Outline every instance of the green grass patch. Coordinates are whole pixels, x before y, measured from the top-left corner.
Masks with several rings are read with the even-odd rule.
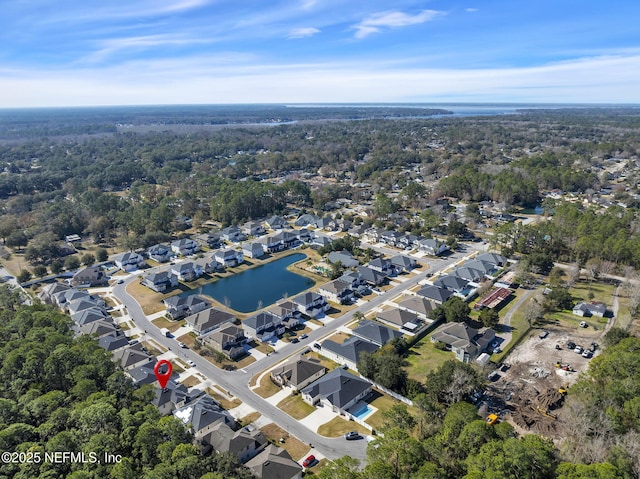
[[[317,361],[329,371],[330,371],[340,366],[338,363],[316,352],[312,351],[304,355],[306,358],[312,360]]]
[[[273,383],[271,379],[270,374],[266,373],[260,381],[259,385],[256,389],[252,390],[257,394],[264,398],[268,398],[268,397],[272,396],[280,391],[280,387]]]
[[[274,348],[269,345],[265,343],[257,342],[255,348],[256,350],[261,352],[264,354],[269,354],[273,352],[274,352]]]
[[[407,359],[408,364],[407,369],[408,377],[424,383],[427,374],[435,370],[448,360],[455,359],[453,352],[438,350],[430,340],[430,333],[415,344],[411,349]]]
[[[289,415],[298,420],[308,416],[310,414],[315,411],[315,407],[312,406],[305,402],[299,394],[293,395],[293,394],[283,400],[276,406],[285,412]]]
[[[131,329],[131,328],[128,323],[129,322],[123,322],[118,325],[121,330],[123,331],[127,331]]]
[[[165,317],[160,317],[152,321],[155,326],[159,328],[167,328],[171,333],[175,331],[186,324],[185,320],[175,321],[170,320]]]
[[[347,420],[337,415],[335,418],[319,427],[317,433],[322,436],[329,437],[340,437],[351,431],[357,431],[362,434],[366,435],[371,434],[369,430],[354,421]]]
[[[365,420],[366,423],[373,427],[375,431],[379,430],[383,425],[384,421],[383,417],[383,413],[394,405],[403,403],[373,388],[371,397],[368,402],[371,406],[377,408],[377,411],[369,416]],[[408,411],[415,416],[417,415],[417,409],[413,406],[406,405]]]
[[[238,421],[242,427],[244,427],[252,423],[261,417],[261,413],[257,412],[253,412],[239,419]]]

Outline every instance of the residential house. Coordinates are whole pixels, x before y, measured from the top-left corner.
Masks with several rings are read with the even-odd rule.
[[[402,333],[371,320],[362,320],[352,332],[353,335],[380,346],[384,345],[393,339],[402,337]]]
[[[444,275],[437,279],[433,284],[438,287],[448,289],[455,294],[465,297],[467,296],[468,292],[464,292],[471,288],[469,286],[469,280],[460,277],[455,275]]]
[[[301,228],[301,229],[296,231],[297,237],[300,242],[302,242],[306,243],[310,242],[313,236],[312,232],[305,228]]]
[[[159,263],[169,262],[174,256],[174,253],[169,246],[162,244],[157,244],[147,249],[147,256],[151,259]]]
[[[354,299],[353,291],[348,284],[338,279],[324,284],[319,287],[318,292],[328,300],[338,304],[350,304]]]
[[[485,279],[485,274],[480,270],[463,265],[453,270],[453,275],[472,283],[478,284]]]
[[[384,231],[380,234],[379,238],[379,242],[387,245],[394,246],[400,246],[400,240],[404,235],[398,231],[392,230],[390,231]]]
[[[125,253],[119,254],[113,257],[113,261],[116,267],[126,272],[130,272],[139,269],[145,265],[145,262],[143,257],[137,253],[133,252],[127,252]]]
[[[396,255],[390,259],[391,265],[399,272],[408,272],[414,269],[417,265],[417,261],[409,256],[403,255]]]
[[[428,299],[420,295],[412,295],[398,303],[398,308],[414,313],[422,320],[427,320],[431,318],[431,314],[437,307],[437,305]]]
[[[209,257],[197,258],[195,261],[196,264],[200,266],[200,267],[204,273],[209,274],[222,272],[226,271],[224,265],[216,260],[213,255]]]
[[[156,406],[159,412],[162,416],[166,416],[172,413],[176,409],[184,407],[192,398],[189,393],[187,388],[182,384],[175,382],[175,378],[171,378],[164,388],[155,388],[155,395],[151,403]],[[143,368],[136,369],[137,372],[146,367],[144,365]],[[202,394],[199,390],[198,394]]]
[[[419,321],[415,313],[403,309],[391,308],[392,309],[385,310],[378,313],[376,319],[391,326],[411,331],[415,331],[418,327]]]
[[[358,401],[370,394],[371,390],[371,384],[341,368],[336,368],[302,390],[301,392],[303,400],[308,403],[314,405],[318,403],[330,408],[335,412],[339,412],[343,414]]]
[[[419,251],[426,253],[433,256],[438,256],[450,250],[450,247],[445,243],[439,240],[431,238],[420,240],[419,245]]]
[[[178,277],[179,281],[190,282],[195,280],[199,278],[203,273],[202,268],[199,264],[189,261],[184,262],[180,262],[176,264],[171,266],[171,272]]]
[[[82,334],[92,336],[96,338],[112,334],[117,333],[119,330],[109,317],[86,323],[78,328],[79,332]]]
[[[302,227],[311,226],[309,225],[314,226],[320,218],[318,216],[311,214],[303,214],[297,218],[295,222],[295,226]]]
[[[285,329],[278,317],[267,311],[262,311],[248,318],[243,321],[243,326],[245,330],[245,334],[249,337],[262,342],[267,341],[284,333]]]
[[[381,258],[375,258],[368,263],[367,267],[384,275],[389,276],[395,273],[395,269],[389,259]]]
[[[291,248],[295,246],[299,243],[298,233],[294,231],[282,231],[275,236],[281,237],[284,245],[285,249]]]
[[[238,251],[231,249],[223,249],[215,252],[214,259],[225,267],[234,267],[244,262],[244,256],[242,251]]]
[[[202,343],[216,351],[225,354],[229,359],[234,360],[245,354],[245,352],[242,346],[246,339],[244,335],[244,331],[242,327],[231,324],[222,326],[218,329],[202,338]]]
[[[421,236],[417,236],[412,234],[406,234],[400,238],[399,238],[398,242],[396,246],[403,248],[408,250],[419,246],[419,242],[425,238]]]
[[[315,223],[316,228],[318,229],[322,229],[326,231],[328,231],[332,230],[332,219],[328,217],[323,217],[325,218],[319,218]]]
[[[189,256],[194,254],[199,251],[200,248],[198,243],[194,240],[190,238],[181,238],[183,239],[176,240],[171,243],[171,249],[174,253],[179,254],[183,256]]]
[[[512,295],[511,289],[498,287],[488,292],[474,304],[474,309],[479,310],[486,308],[490,309],[499,307],[501,305]]]
[[[104,349],[108,352],[116,351],[129,346],[129,340],[121,331],[117,331],[117,332],[107,335],[98,338],[98,345]]]
[[[379,349],[380,346],[367,340],[355,336],[351,336],[341,344],[329,339],[325,340],[321,345],[322,346],[321,353],[325,356],[341,364],[345,364],[353,370],[357,370],[357,364],[363,352],[372,353]]]
[[[248,236],[260,236],[266,233],[264,226],[259,222],[253,221],[249,221],[243,225],[242,229],[242,233]]]
[[[265,251],[261,243],[254,242],[250,242],[252,243],[247,243],[243,245],[242,253],[244,257],[253,258],[260,258],[265,255]]]
[[[288,223],[287,222],[284,218],[280,216],[274,215],[266,220],[265,222],[267,227],[273,230],[277,230],[282,229],[288,227]]]
[[[374,244],[380,242],[382,235],[385,231],[384,229],[373,227],[371,227],[362,234],[362,238],[365,242]]]
[[[54,298],[56,294],[72,289],[69,285],[64,283],[54,282],[43,287],[37,296],[43,303],[52,305],[56,304],[56,303]]]
[[[88,296],[90,297],[81,298],[71,301],[66,304],[65,310],[72,316],[84,310],[93,309],[101,310],[105,314],[107,314],[106,306],[106,302],[102,299],[98,297]]]
[[[66,290],[60,290],[53,294],[53,301],[56,306],[64,311],[68,311],[68,307],[70,303],[83,299],[90,299],[91,297],[90,293],[85,290],[79,290],[74,288],[70,288]]]
[[[196,334],[200,336],[212,331],[228,323],[229,324],[236,323],[237,319],[234,315],[214,307],[211,307],[186,317],[186,324],[193,329]]]
[[[607,308],[605,304],[601,303],[593,302],[589,303],[585,302],[578,302],[574,307],[572,311],[574,315],[585,317],[595,316],[596,317],[604,317],[607,312]]]
[[[311,239],[310,246],[318,248],[322,248],[329,245],[333,242],[332,238],[325,236],[317,235]]]
[[[154,369],[156,362],[146,362],[138,367],[125,371],[125,375],[131,379],[134,384],[140,386],[149,384],[153,384],[157,382],[157,378],[155,375]],[[172,376],[178,377],[178,372],[173,372]],[[167,385],[168,387],[170,383],[174,383],[171,379]]]
[[[330,263],[336,263],[340,262],[345,268],[356,268],[360,263],[349,251],[343,250],[341,251],[334,251],[330,252],[327,258]]]
[[[238,457],[240,463],[245,463],[263,450],[269,443],[267,439],[259,429],[248,430],[247,428],[241,428],[235,431],[225,423],[221,421],[216,424],[211,431],[202,437],[200,441],[205,447],[209,446],[219,453],[230,453]],[[277,476],[266,476],[275,478]]]
[[[301,314],[297,307],[297,305],[291,301],[283,301],[266,309],[266,310],[279,318],[281,323],[286,329],[290,329],[300,324],[301,324]]]
[[[282,386],[287,386],[296,390],[300,390],[326,373],[326,368],[317,360],[313,360],[299,357],[276,368],[271,371],[271,379]]]
[[[265,252],[269,253],[273,253],[281,251],[285,249],[284,241],[282,236],[277,235],[268,235],[270,236],[263,237],[258,240],[262,246]]]
[[[73,287],[90,287],[103,286],[108,284],[108,278],[100,266],[90,266],[77,271],[73,276],[70,282]]]
[[[306,292],[292,298],[291,302],[295,304],[298,311],[312,318],[315,318],[321,315],[330,309],[330,305],[326,301],[325,297],[320,294],[312,292]]]
[[[93,306],[70,314],[71,318],[77,325],[81,327],[89,325],[96,322],[100,322],[111,318],[104,308],[97,307]]]
[[[259,454],[250,460],[245,464],[258,479],[302,479],[302,467],[295,461],[291,457],[287,451],[274,445],[270,444]]]
[[[441,342],[445,344],[448,350],[454,352],[456,359],[465,362],[470,362],[486,350],[495,337],[495,331],[490,328],[475,329],[464,323],[454,322],[445,324],[438,328],[431,337],[431,342]]]
[[[174,417],[180,420],[196,438],[200,438],[214,429],[216,423],[222,422],[228,425],[234,425],[235,421],[214,399],[207,395],[203,395],[192,402],[176,409],[173,413]]]
[[[452,295],[453,297],[453,292],[445,288],[440,287],[432,285],[427,285],[419,290],[417,294],[434,302],[439,305],[445,303]]]
[[[153,361],[152,357],[141,349],[141,347],[138,343],[137,345],[115,351],[114,350],[113,357],[114,361],[116,362],[126,371],[142,366],[144,364]]]
[[[222,237],[225,240],[231,242],[240,242],[248,238],[246,236],[237,226],[230,226],[225,228],[221,231]]]
[[[363,281],[372,286],[378,286],[382,284],[387,280],[387,276],[385,274],[370,268],[366,266],[359,266],[356,270],[360,275]]]
[[[220,247],[222,241],[220,233],[206,232],[208,233],[202,233],[195,236],[195,239],[201,247],[205,247],[212,250]]]
[[[178,286],[178,276],[168,271],[160,271],[162,272],[152,273],[146,276],[141,279],[141,284],[159,293],[164,293]]]
[[[488,261],[481,260],[476,258],[476,259],[466,262],[462,266],[481,271],[486,278],[494,280],[500,269],[496,264]]]
[[[483,261],[494,264],[499,267],[504,267],[507,263],[507,259],[501,255],[494,253],[486,252],[482,253],[476,257],[476,260]]]
[[[168,313],[173,319],[178,320],[205,310],[210,307],[210,303],[200,296],[194,295],[183,297],[176,295],[177,296],[172,296],[163,300]]]

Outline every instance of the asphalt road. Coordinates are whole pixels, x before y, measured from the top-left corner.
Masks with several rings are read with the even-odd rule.
[[[260,412],[264,417],[278,425],[303,442],[308,443],[329,459],[334,459],[348,455],[364,462],[366,455],[366,441],[347,441],[343,438],[328,438],[321,436],[302,425],[290,416],[250,390],[248,386],[251,377],[260,372],[265,371],[289,356],[300,353],[306,348],[332,334],[339,328],[351,321],[355,312],[366,313],[415,285],[420,281],[464,258],[472,250],[462,253],[455,253],[443,259],[422,259],[423,263],[428,263],[429,267],[383,294],[376,297],[331,321],[326,325],[308,333],[308,337],[296,344],[290,343],[277,351],[241,370],[227,371],[219,369],[190,349],[181,349],[177,351],[178,345],[175,339],[165,337],[156,326],[149,321],[136,300],[126,292],[126,285],[139,279],[138,275],[127,278],[123,284],[118,284],[113,287],[113,293],[126,307],[131,318],[138,327],[146,331],[146,336],[167,348],[171,348],[184,359],[194,361],[198,371],[249,406]],[[157,271],[167,269],[166,265],[153,269]],[[143,274],[149,274],[149,269]]]

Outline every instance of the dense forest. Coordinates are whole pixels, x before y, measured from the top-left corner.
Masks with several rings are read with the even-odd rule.
[[[0,478],[15,479],[54,478],[63,477],[79,479],[100,478],[128,479],[203,478],[208,479],[249,478],[254,476],[239,463],[237,457],[227,454],[202,457],[182,423],[172,416],[162,417],[150,401],[154,394],[153,385],[136,389],[95,340],[85,336],[74,338],[69,328],[69,317],[43,305],[23,306],[17,293],[5,285],[0,290],[0,452],[24,453],[33,460],[4,460],[0,464]],[[85,452],[86,463],[67,460],[56,462],[44,460],[45,452]],[[105,453],[122,457],[121,461],[108,464],[89,461],[91,452],[102,458]]]

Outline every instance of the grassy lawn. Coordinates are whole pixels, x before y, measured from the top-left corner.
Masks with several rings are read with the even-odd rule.
[[[338,344],[341,344],[351,337],[351,336],[345,333],[341,332],[337,332],[329,337],[327,339],[331,340]]]
[[[371,399],[368,401],[370,405],[378,409],[376,412],[366,418],[365,422],[374,428],[374,430],[379,430],[383,424],[383,419],[382,414],[392,406],[396,404],[405,404],[373,388]],[[405,405],[410,413],[415,416],[417,413],[417,409],[413,406]]]
[[[286,398],[276,405],[281,409],[289,415],[298,420],[302,419],[310,414],[315,411],[315,407],[314,407],[303,401],[301,396],[298,394],[296,395],[292,395]]]
[[[273,383],[270,377],[270,374],[265,374],[260,381],[260,385],[255,389],[253,391],[257,394],[264,398],[268,398],[268,397],[272,396],[280,391],[280,389],[277,385]]]
[[[241,359],[240,360],[233,363],[235,365],[237,369],[241,369],[255,362],[256,362],[256,358],[250,355],[246,355]]]
[[[164,317],[160,317],[152,321],[155,326],[159,328],[165,328],[172,332],[176,331],[176,330],[185,325],[185,320],[177,321],[172,321]]]
[[[187,347],[192,348],[194,347],[195,341],[196,338],[194,333],[190,332],[177,338],[177,340],[184,343]]]
[[[185,387],[189,388],[194,386],[200,383],[201,381],[200,379],[194,376],[188,376],[184,381],[183,379],[182,383]]]
[[[616,318],[615,326],[619,327],[626,330],[631,326],[632,318],[629,309],[629,298],[625,296],[618,296],[619,305],[618,314]]]
[[[330,421],[322,425],[318,429],[318,434],[327,437],[340,437],[351,431],[357,431],[364,435],[370,434],[369,430],[354,421],[345,420],[344,418],[338,416]]]
[[[423,383],[428,373],[434,371],[446,361],[455,359],[453,353],[436,349],[435,344],[430,341],[430,335],[426,335],[411,349],[407,359],[409,365],[407,368],[408,376]]]
[[[261,417],[261,413],[257,412],[253,412],[243,417],[238,420],[242,427],[246,426],[252,423]]]
[[[260,429],[266,437],[272,442],[278,446],[284,448],[289,453],[293,460],[298,461],[310,451],[310,445],[304,443],[292,436],[289,436],[287,432],[279,426],[273,423],[271,423]],[[284,443],[279,441],[284,438]]]
[[[127,331],[131,329],[131,328],[128,323],[129,322],[123,322],[119,324],[120,329],[123,331]]]
[[[144,313],[147,315],[156,313],[165,309],[165,308],[161,300],[170,295],[164,296],[159,294],[144,286],[137,281],[132,281],[127,287],[127,292],[135,298],[142,308]]]
[[[236,398],[234,398],[231,400],[227,399],[227,397],[219,393],[213,388],[207,388],[206,392],[212,397],[220,404],[222,408],[226,409],[226,410],[235,408],[241,405],[243,402]]]
[[[274,348],[270,346],[271,345],[265,343],[257,342],[255,348],[256,350],[261,352],[264,354],[269,354],[273,352]]]
[[[155,343],[152,343],[148,341],[143,341],[141,343],[151,356],[157,356],[163,353],[165,351],[161,351],[155,347]]]
[[[612,303],[613,296],[615,292],[616,286],[611,283],[595,282],[591,283],[583,280],[576,283],[569,291],[576,301],[588,301],[601,302],[610,307]],[[589,295],[590,291],[593,295],[593,299],[589,299]]]

